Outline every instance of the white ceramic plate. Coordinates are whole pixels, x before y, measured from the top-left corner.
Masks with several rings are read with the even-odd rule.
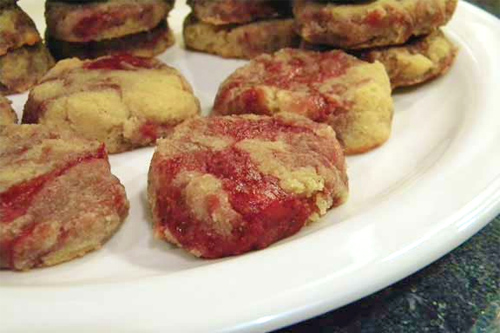
[[[149,227],[146,200],[146,174],[153,148],[144,149],[111,157],[112,169],[125,185],[131,204],[130,216],[118,234],[100,251],[61,266],[24,273],[0,272],[0,330],[66,332],[99,330],[188,332],[195,331],[254,331],[269,330],[308,318],[365,296],[412,273],[453,249],[480,229],[500,211],[500,21],[468,4],[460,3],[456,15],[445,31],[460,47],[460,54],[449,74],[426,85],[395,95],[396,110],[392,137],[386,145],[368,154],[348,158],[351,198],[347,204],[330,212],[326,217],[292,237],[262,251],[223,260],[205,261],[196,259],[175,248],[153,239]],[[175,46],[159,58],[180,69],[194,86],[205,112],[209,110],[219,83],[236,68],[244,63],[186,51]],[[24,0],[20,3],[37,21],[43,30],[43,1]],[[187,12],[186,6],[180,6],[173,12],[171,22],[180,40],[181,19]],[[15,109],[21,111],[26,95],[13,96]]]

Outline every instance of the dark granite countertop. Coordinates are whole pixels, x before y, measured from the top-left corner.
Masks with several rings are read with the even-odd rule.
[[[477,234],[452,252],[422,270],[383,290],[356,302],[307,321],[276,331],[276,333],[304,333],[327,332],[349,333],[353,332],[382,333],[400,332],[404,333],[429,332],[443,332],[500,333],[500,214]],[[470,0],[474,3],[500,18],[500,0]]]

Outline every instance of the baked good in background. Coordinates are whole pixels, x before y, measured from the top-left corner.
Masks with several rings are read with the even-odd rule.
[[[163,52],[175,42],[174,37],[166,22],[167,17],[174,4],[174,0],[115,0],[79,2],[59,0],[48,0],[46,4],[45,15],[47,26],[46,36],[51,51],[57,59],[70,57],[91,58],[123,52],[138,56],[145,56],[152,57]]]
[[[42,76],[53,66],[54,62],[42,41],[34,23],[24,11],[16,5],[14,1],[4,1],[0,6],[0,93],[7,94],[21,93],[27,90],[36,83],[38,79]]]
[[[341,51],[317,52],[294,49],[285,49],[270,55],[262,55],[250,61],[250,63],[238,69],[225,80],[220,87],[214,102],[214,114],[221,115],[251,113],[265,115],[270,115],[282,112],[290,112],[300,114],[313,120],[331,125],[337,134],[339,141],[343,144],[346,154],[354,154],[366,152],[383,144],[390,137],[393,111],[393,104],[389,79],[383,66],[377,62],[372,64],[358,59]]]
[[[109,55],[121,54],[125,53],[140,57],[153,57],[161,53],[166,49],[175,44],[175,38],[166,21],[162,21],[158,26],[150,30],[130,35],[123,37],[106,40],[89,42],[85,43],[68,42],[52,38],[49,34],[46,34],[46,43],[52,54],[56,59],[61,59],[75,57],[82,59],[91,59]]]
[[[0,126],[8,125],[9,124],[13,124],[17,122],[17,116],[11,105],[10,101],[5,97],[1,95],[0,96]]]
[[[201,21],[213,25],[221,25],[249,23],[261,19],[268,19],[285,16],[289,16],[291,8],[289,1],[263,0],[188,0],[188,3],[192,10],[193,15]]]
[[[350,4],[340,4],[328,1],[310,0],[296,0],[293,7],[298,34],[306,41],[313,44],[321,44],[346,49],[361,49],[379,46],[395,45],[404,43],[412,36],[417,36],[429,34],[437,28],[446,24],[453,14],[457,4],[457,0],[379,0]]]
[[[441,30],[437,30],[428,35],[413,38],[403,45],[382,47],[366,50],[357,55],[362,59],[371,62],[378,61],[384,65],[390,78],[392,88],[411,86],[425,82],[447,73],[453,63],[457,53],[457,49],[449,39],[445,36]]]
[[[199,114],[200,106],[198,99],[194,96],[191,86],[177,70],[153,58],[140,58],[127,55],[117,55],[82,61],[76,58],[59,61],[30,92],[24,110],[22,122],[44,124],[57,129],[69,129],[89,139],[94,139],[105,143],[109,153],[116,153],[154,144],[156,139],[167,134],[177,125],[183,121]]]
[[[67,131],[53,131],[40,125],[8,125],[0,128],[0,209],[0,267],[15,270],[26,270],[37,267],[51,266],[74,259],[99,248],[114,234],[127,216],[129,207],[124,188],[116,177],[111,174],[107,154],[103,144],[82,139]]]
[[[294,21],[290,18],[275,19],[263,20],[245,24],[237,25],[228,25],[224,26],[205,23],[196,18],[192,13],[185,19],[183,32],[185,45],[190,49],[218,55],[227,58],[237,58],[250,59],[264,53],[271,53],[283,48],[299,45],[300,39],[294,31]]]
[[[348,183],[343,152],[331,127],[313,122],[303,116],[282,113],[274,117],[252,115],[199,118],[189,120],[178,126],[170,136],[159,141],[149,170],[148,196],[152,212],[156,237],[178,245],[196,256],[207,258],[219,258],[264,248],[277,241],[298,232],[305,224],[316,220],[330,209],[345,202],[348,195]]]
[[[183,33],[185,45],[189,49],[217,55],[228,58],[238,58],[249,59],[264,53],[271,53],[285,47],[298,47],[300,40],[295,31],[291,11],[291,1],[278,1],[260,0],[256,1],[244,0],[217,0],[213,1],[199,0],[192,0],[187,3],[193,8],[192,13],[185,18]]]

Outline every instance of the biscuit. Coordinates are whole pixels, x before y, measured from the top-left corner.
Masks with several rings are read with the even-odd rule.
[[[327,3],[315,0],[296,0],[293,4],[297,30],[305,41],[315,44],[322,44],[349,49],[358,49],[399,44],[405,43],[412,35],[424,35],[447,23],[455,10],[457,0],[378,0],[357,4],[345,4]]]
[[[40,36],[33,22],[26,13],[21,10],[17,5],[11,5],[2,9],[1,4],[0,5],[0,56],[5,55],[10,50],[19,48],[26,45],[33,45],[39,43],[41,40]]]
[[[173,1],[167,0],[110,0],[102,2],[68,3],[57,1],[47,1],[45,14],[48,34],[54,38],[68,42],[79,42],[100,41],[108,39],[117,38],[150,30],[155,27],[166,18],[173,5]]]
[[[348,183],[343,152],[331,127],[313,122],[304,117],[285,113],[272,117],[252,115],[200,118],[189,120],[178,126],[170,136],[159,141],[149,169],[148,196],[152,213],[156,237],[178,245],[196,256],[207,258],[219,258],[264,248],[277,241],[298,232],[306,223],[316,221],[331,208],[345,202],[348,195]]]
[[[174,126],[191,117],[198,115],[200,111],[199,101],[194,95],[190,85],[177,70],[155,59],[139,58],[128,55],[106,56],[95,60],[82,61],[75,58],[60,61],[30,92],[23,114],[23,123],[39,123],[62,129],[70,129],[89,139],[95,139],[105,143],[110,153],[116,153],[154,144],[157,138],[169,133]]]
[[[2,126],[15,123],[17,122],[17,116],[14,110],[12,109],[10,101],[6,98],[4,96],[0,95],[0,126]]]
[[[201,22],[191,14],[186,19],[184,23],[184,40],[187,48],[199,51],[218,55],[227,58],[238,58],[249,59],[264,53],[271,53],[286,47],[294,47],[299,45],[300,40],[294,31],[293,24],[293,19],[277,19],[260,21],[243,25],[217,26]]]
[[[101,247],[103,243],[113,235],[127,216],[129,207],[124,188],[116,177],[111,174],[105,146],[97,142],[81,139],[66,131],[52,131],[39,125],[8,125],[0,128],[0,209],[0,268],[19,270],[27,270],[32,268],[50,266],[71,260]]]
[[[359,56],[363,59],[370,62],[379,61],[384,65],[388,73],[393,88],[416,85],[430,80],[446,73],[452,65],[458,50],[449,39],[445,36],[441,30],[437,30],[429,35],[414,38],[405,44],[399,46],[387,47],[382,47],[361,52]]]
[[[11,94],[24,92],[33,86],[54,64],[54,60],[43,43],[40,42],[32,46],[25,46],[11,51],[0,57],[0,93],[5,94]]]
[[[332,51],[323,53],[293,49],[284,49],[272,55],[263,55],[252,60],[249,64],[238,69],[223,82],[215,99],[214,114],[221,115],[250,113],[270,115],[281,112],[290,112],[304,115],[315,121],[327,123],[333,127],[337,134],[339,140],[344,146],[346,154],[362,153],[377,147],[384,143],[390,137],[393,109],[389,79],[383,65],[377,62],[372,64],[360,60],[341,51]]]
[[[60,59],[76,57],[82,59],[91,59],[109,55],[125,53],[140,57],[153,57],[164,52],[169,47],[175,43],[175,38],[166,21],[162,21],[158,26],[151,30],[123,37],[98,42],[78,43],[73,43],[55,39],[50,35],[46,33],[46,41],[51,53],[56,59]]]
[[[192,11],[195,17],[207,24],[218,25],[236,24],[249,23],[261,19],[267,19],[291,15],[291,6],[290,1],[260,0],[188,0],[188,4],[192,7]]]

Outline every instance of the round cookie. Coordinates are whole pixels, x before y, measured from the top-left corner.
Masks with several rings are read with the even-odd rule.
[[[349,49],[358,49],[399,44],[405,43],[412,35],[424,35],[447,23],[455,10],[457,0],[377,0],[359,4],[345,4],[327,3],[315,0],[295,0],[294,5],[294,11],[297,30],[305,41],[315,44],[322,44]]]
[[[274,18],[291,14],[291,6],[290,1],[260,0],[188,0],[188,4],[192,7],[192,11],[195,17],[205,23],[216,25],[239,24],[252,22],[261,19],[267,19]]]
[[[430,80],[446,73],[452,65],[458,50],[449,39],[445,36],[441,30],[437,30],[427,36],[415,37],[405,44],[397,46],[382,47],[361,52],[359,56],[363,59],[370,62],[379,61],[385,66],[393,88],[408,86],[419,84]]]
[[[17,122],[17,116],[14,110],[12,109],[10,101],[2,95],[0,95],[0,126],[2,126],[15,123]]]
[[[115,38],[147,31],[155,27],[166,18],[173,5],[171,0],[108,0],[103,2],[69,3],[58,1],[47,1],[45,14],[48,34],[54,38],[68,42],[81,42],[98,41]]]
[[[5,55],[10,50],[19,48],[26,45],[33,45],[39,43],[41,39],[35,25],[28,15],[24,12],[16,5],[7,5],[3,9],[0,3],[0,56]]]
[[[32,268],[50,266],[71,260],[101,247],[103,243],[113,235],[127,216],[129,207],[124,188],[116,177],[111,174],[105,146],[97,142],[81,139],[66,131],[52,131],[45,127],[34,125],[8,125],[0,128],[0,209],[0,268],[19,270],[27,270]]]
[[[284,49],[272,55],[263,55],[252,60],[249,64],[238,69],[223,82],[215,99],[214,113],[220,115],[252,113],[270,115],[281,112],[290,112],[304,115],[315,121],[327,123],[333,127],[337,134],[339,140],[344,146],[346,154],[362,153],[377,147],[384,143],[390,137],[393,109],[389,79],[383,66],[378,62],[371,64],[360,60],[341,51],[332,51],[323,53],[293,49]]]
[[[5,94],[11,94],[24,92],[33,86],[54,64],[54,60],[43,43],[40,42],[32,46],[25,46],[11,51],[0,57],[0,93]]]
[[[60,61],[30,92],[23,114],[23,123],[41,123],[60,129],[71,129],[89,139],[95,139],[105,143],[110,153],[117,153],[135,148],[154,144],[157,138],[169,133],[173,127],[185,120],[199,114],[200,106],[189,84],[177,70],[155,59],[139,58],[128,55],[118,55],[99,58],[95,60],[82,61],[75,58]]]
[[[219,26],[203,23],[190,14],[186,19],[184,23],[184,40],[187,48],[199,51],[218,55],[227,58],[240,58],[249,59],[264,53],[271,53],[286,47],[295,47],[299,45],[300,41],[294,30],[294,26],[293,19],[277,19],[260,21],[243,25]]]
[[[348,185],[343,152],[331,127],[313,122],[304,117],[291,114],[282,114],[272,117],[251,115],[201,118],[196,118],[179,125],[168,138],[160,140],[150,166],[148,186],[148,196],[152,212],[156,237],[178,245],[196,256],[207,258],[219,258],[264,248],[277,241],[298,232],[304,225],[318,219],[330,209],[345,202],[348,195]]]
[[[46,33],[46,42],[52,54],[56,59],[60,59],[76,57],[82,59],[94,59],[102,56],[126,53],[134,56],[150,58],[162,53],[169,47],[175,43],[175,37],[164,19],[158,26],[151,30],[118,38],[111,39],[97,42],[79,43],[75,43],[58,40]]]

